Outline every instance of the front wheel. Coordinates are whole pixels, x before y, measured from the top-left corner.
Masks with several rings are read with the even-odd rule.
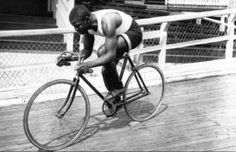
[[[89,119],[90,107],[88,98],[85,92],[79,85],[76,91],[75,89],[75,82],[62,79],[51,81],[41,87],[33,94],[28,103],[25,110],[24,115],[23,124],[25,133],[30,142],[34,145],[40,149],[47,150],[57,150],[62,149],[70,145],[77,139],[78,139],[86,127]]]
[[[156,66],[152,64],[144,64],[137,67],[137,71],[133,71],[128,78],[125,87],[124,99],[126,102],[125,106],[125,110],[128,116],[132,119],[136,121],[144,121],[149,119],[153,117],[157,112],[162,102],[162,100],[164,93],[165,83],[164,76],[161,70]]]

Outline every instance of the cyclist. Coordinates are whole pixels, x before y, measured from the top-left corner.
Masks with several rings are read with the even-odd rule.
[[[126,52],[138,46],[142,39],[142,34],[141,29],[134,19],[129,15],[121,11],[113,9],[106,9],[90,12],[88,8],[83,5],[76,5],[71,11],[69,17],[70,22],[74,27],[76,31],[84,36],[84,48],[78,53],[85,58],[84,59],[88,58],[91,54],[93,50],[94,40],[94,35],[104,36],[106,42],[98,48],[97,53],[98,58],[94,60],[77,64],[78,65],[74,68],[79,71],[86,71],[90,68],[98,66],[103,66],[102,70],[102,74],[105,85],[108,91],[106,98],[117,97],[124,92],[124,90],[122,82],[119,78],[116,68],[118,61],[114,59],[122,56]],[[116,100],[120,100],[118,97]]]

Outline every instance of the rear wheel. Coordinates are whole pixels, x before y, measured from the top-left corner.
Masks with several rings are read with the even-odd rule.
[[[124,107],[127,114],[130,118],[136,121],[144,121],[149,119],[153,117],[157,112],[162,102],[162,100],[164,93],[165,83],[164,76],[160,69],[156,66],[151,64],[144,64],[137,67],[138,72],[133,71],[128,78],[125,87],[124,100],[127,102]]]
[[[23,124],[26,135],[30,142],[34,145],[40,149],[49,150],[55,150],[62,149],[68,146],[78,139],[84,130],[88,122],[90,110],[89,101],[87,96],[83,89],[79,86],[75,93],[76,93],[74,99],[72,96],[75,85],[74,81],[64,80],[60,79],[49,82],[44,85],[37,90],[30,99],[26,107],[24,114]],[[68,96],[68,92],[71,92],[70,96]]]

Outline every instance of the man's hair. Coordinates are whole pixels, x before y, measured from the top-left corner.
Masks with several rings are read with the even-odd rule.
[[[69,19],[71,23],[74,19],[81,20],[85,20],[85,19],[88,15],[89,17],[91,13],[88,8],[83,5],[76,5],[71,11],[69,15]]]

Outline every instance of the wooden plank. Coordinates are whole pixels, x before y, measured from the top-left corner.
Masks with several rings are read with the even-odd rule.
[[[228,75],[170,83],[166,84],[166,91],[163,103],[161,107],[162,112],[154,118],[142,123],[133,123],[126,115],[122,109],[115,118],[106,118],[102,113],[101,109],[102,101],[95,95],[89,96],[91,105],[91,115],[88,126],[83,136],[73,145],[61,151],[136,151],[185,151],[213,151],[218,150],[222,151],[229,150],[233,151],[236,150],[236,119],[235,115],[236,103],[234,99],[236,98],[236,85],[236,75]],[[22,121],[25,105],[21,104],[4,107],[0,107],[0,151],[38,151],[33,145],[29,143],[23,131]],[[39,112],[44,109],[39,109]]]

